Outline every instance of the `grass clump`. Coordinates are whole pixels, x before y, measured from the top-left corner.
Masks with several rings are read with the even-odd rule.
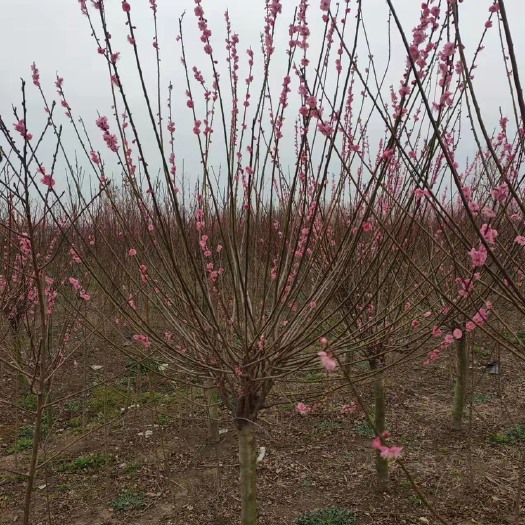
[[[357,435],[361,437],[370,438],[374,438],[375,434],[373,429],[368,422],[369,421],[364,420],[363,421],[356,423],[353,428],[353,432]]]
[[[33,444],[33,429],[30,427],[24,427],[19,430],[15,443],[7,450],[8,454],[18,453],[32,448]]]
[[[353,512],[346,509],[335,507],[331,507],[313,511],[303,515],[297,520],[295,525],[353,525],[355,522],[355,515]]]
[[[488,403],[492,401],[493,397],[491,394],[485,393],[477,393],[473,396],[472,400],[474,404],[484,404]]]
[[[315,424],[314,427],[317,432],[333,432],[341,429],[342,427],[341,423],[327,420],[323,420]]]
[[[124,492],[114,500],[111,503],[112,508],[116,511],[121,512],[127,512],[132,510],[136,510],[144,508],[146,504],[146,496],[142,493]]]
[[[125,366],[129,373],[133,375],[141,374],[142,375],[146,375],[151,372],[159,372],[159,363],[152,359],[146,359],[139,361],[131,358]]]
[[[86,472],[93,472],[114,462],[114,458],[103,453],[95,452],[96,453],[91,453],[80,456],[64,466],[61,470],[73,473]]]
[[[520,444],[525,443],[525,423],[515,425],[510,427],[504,431],[496,433],[491,436],[490,441],[494,444]]]

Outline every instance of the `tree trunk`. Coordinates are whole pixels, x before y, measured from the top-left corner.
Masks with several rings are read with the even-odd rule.
[[[452,410],[453,426],[455,430],[462,430],[462,421],[466,398],[466,393],[468,369],[468,365],[467,342],[465,334],[457,341],[457,372],[454,396],[453,411]]]
[[[241,514],[241,525],[256,525],[257,521],[256,492],[256,447],[254,427],[252,421],[242,421],[238,426],[239,453],[240,467]]]
[[[36,418],[33,439],[31,459],[27,478],[24,505],[23,525],[29,525],[32,494],[37,468],[37,463],[41,437],[42,433],[42,424],[44,405],[44,395],[40,391],[37,395],[37,401]]]
[[[370,365],[371,369],[377,372],[374,381],[375,418],[375,426],[379,435],[385,431],[386,427],[386,408],[383,373],[380,370],[381,366],[377,360],[373,360]],[[376,450],[376,461],[377,487],[380,492],[384,492],[388,490],[388,461],[380,456],[380,450]]]
[[[215,387],[212,379],[206,381],[204,386],[208,415],[208,434],[209,438],[212,443],[219,443],[219,421],[218,398],[217,388]]]

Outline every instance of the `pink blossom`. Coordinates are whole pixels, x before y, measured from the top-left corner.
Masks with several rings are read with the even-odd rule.
[[[36,65],[34,61],[32,65],[31,64],[32,77],[33,83],[36,87],[40,87],[40,77],[38,67],[37,69]]]
[[[90,151],[90,155],[91,159],[94,164],[99,165],[100,163],[100,158],[98,154],[94,151]]]
[[[525,246],[525,236],[517,236],[515,239],[515,243],[519,244],[521,246]]]
[[[380,454],[383,459],[392,460],[398,459],[400,457],[403,450],[403,447],[398,447],[394,446],[392,447],[382,447],[380,450]]]
[[[469,253],[471,257],[472,261],[472,268],[484,266],[487,258],[487,252],[484,246],[480,245],[479,249],[472,248]]]
[[[355,412],[357,408],[355,404],[353,402],[349,404],[345,404],[341,406],[340,413],[343,415],[347,415],[351,414]]]
[[[148,336],[138,334],[134,334],[136,335],[133,335],[133,339],[138,342],[142,344],[145,348],[149,349],[151,345],[151,343],[148,337]]]
[[[46,174],[41,178],[41,182],[45,185],[51,188],[55,185],[55,181],[52,177],[51,175]]]
[[[122,3],[122,7],[123,11],[129,13],[131,9],[130,5],[127,1],[123,1]]]
[[[80,289],[81,285],[80,286],[79,280],[73,277],[69,277],[68,281],[73,287],[76,290]]]
[[[131,256],[136,256],[137,254],[137,253],[136,249],[132,248],[130,250],[129,248],[128,255]]]
[[[454,336],[451,334],[447,334],[444,338],[444,344],[447,346],[451,345],[454,341]]]
[[[298,414],[303,415],[303,416],[308,414],[312,409],[312,407],[301,402],[300,402],[296,405],[295,409]]]
[[[329,356],[325,351],[321,351],[316,355],[318,355],[320,359],[323,366],[327,372],[333,372],[337,367],[337,362],[334,357]]]
[[[103,131],[109,131],[109,125],[107,116],[100,116],[96,121],[96,125]]]
[[[442,331],[439,327],[435,326],[432,329],[432,335],[435,337],[439,337],[441,336],[443,332]]]
[[[321,12],[322,11],[328,11],[330,7],[330,1],[332,0],[321,0],[320,5]]]
[[[382,156],[382,160],[386,160],[390,159],[393,155],[394,151],[394,149],[390,148],[392,149],[389,149],[385,150]]]
[[[497,230],[496,230],[492,228],[487,224],[483,224],[480,230],[480,233],[489,244],[495,244],[498,234]]]
[[[317,127],[321,133],[322,134],[327,137],[331,136],[334,130],[332,126],[328,123],[326,123],[318,122]]]
[[[500,202],[504,201],[508,196],[509,192],[508,186],[506,183],[502,183],[502,184],[492,189],[492,193],[491,191],[493,197]]]
[[[485,206],[482,210],[481,212],[484,217],[488,219],[494,218],[496,217],[496,213],[490,208],[491,207]]]
[[[380,437],[386,438],[390,437],[388,432],[384,432],[381,437],[378,435],[372,442],[372,447],[380,452],[381,457],[388,460],[394,460],[399,458],[404,447],[395,447],[397,446],[390,447],[383,445]]]
[[[103,136],[103,138],[106,143],[108,147],[111,151],[116,152],[118,151],[118,140],[116,136],[116,135],[105,132]]]
[[[463,336],[463,334],[461,330],[457,328],[453,331],[453,337],[458,340],[462,338]]]
[[[15,130],[20,133],[20,135],[28,141],[32,140],[32,136],[29,132],[28,134],[26,127],[25,122],[24,120],[19,120],[15,125],[14,123]]]
[[[44,166],[40,166],[38,170],[42,175],[42,176],[41,180],[42,184],[49,186],[51,188],[55,185],[55,181],[52,177],[52,175],[46,174]]]

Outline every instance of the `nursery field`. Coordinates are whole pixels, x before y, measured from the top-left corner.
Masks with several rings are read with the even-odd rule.
[[[339,0],[148,0],[15,1],[2,10],[0,49],[10,49],[10,60],[0,65],[0,525],[525,525],[525,129],[523,0]]]
[[[124,355],[119,358],[103,349],[104,341],[93,341],[93,345],[74,357],[55,386],[54,396],[65,398],[53,411],[42,445],[42,462],[49,461],[37,474],[31,524],[55,523],[104,525],[117,524],[195,524],[224,525],[235,523],[239,512],[237,439],[228,412],[220,410],[220,442],[216,443],[210,438],[205,396],[201,388],[172,383],[158,374],[158,361],[137,361]],[[524,518],[515,520],[519,477],[523,475],[525,436],[525,376],[523,362],[505,356],[498,376],[490,373],[485,364],[495,361],[496,349],[473,342],[465,430],[452,430],[450,416],[455,370],[454,359],[443,359],[429,366],[399,366],[385,376],[388,427],[397,443],[404,447],[405,464],[424,495],[450,524],[499,525],[525,523]],[[325,372],[297,375],[289,384],[277,386],[256,424],[260,460],[257,465],[260,524],[292,525],[303,515],[320,508],[336,507],[353,511],[357,525],[440,523],[430,514],[402,470],[394,464],[388,492],[376,493],[371,442],[374,434],[359,410],[341,414],[341,408],[352,398],[345,383],[327,382]],[[31,438],[32,395],[16,398],[16,378],[3,371],[1,382],[2,399],[11,399],[20,409],[2,404],[0,414],[0,524],[20,523],[25,481],[9,471],[27,468]],[[304,416],[295,412],[296,403],[310,399],[315,408]],[[373,405],[371,387],[365,378],[358,387],[367,403]],[[86,388],[83,394],[66,397]],[[304,521],[314,524],[330,521]]]

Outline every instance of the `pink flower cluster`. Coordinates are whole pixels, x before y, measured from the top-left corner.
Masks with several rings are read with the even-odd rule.
[[[75,290],[79,292],[79,295],[83,300],[88,301],[91,299],[90,295],[86,293],[85,289],[81,285],[79,280],[73,277],[69,277],[68,281]]]
[[[390,447],[383,445],[382,438],[387,439],[391,435],[385,431],[381,435],[376,437],[372,442],[372,447],[380,452],[381,458],[389,460],[394,460],[399,459],[403,450],[403,447],[398,447],[396,446]]]
[[[118,152],[118,141],[117,137],[113,134],[109,134],[109,127],[108,118],[105,116],[101,116],[96,120],[96,124],[104,133],[103,138],[107,145],[110,150],[114,152]]]
[[[38,170],[39,172],[42,176],[41,180],[42,184],[43,184],[51,188],[55,185],[55,181],[52,176],[52,175],[46,173],[44,166],[40,166]]]
[[[324,349],[317,354],[321,361],[323,368],[329,373],[334,371],[337,367],[337,362],[334,357],[329,355]],[[322,337],[320,341],[325,350],[328,346],[328,342],[326,338]]]
[[[133,334],[133,339],[141,344],[147,349],[151,348],[151,343],[148,337],[148,336],[143,335],[139,334],[135,334],[134,336]]]
[[[304,416],[311,412],[312,408],[312,406],[307,405],[302,402],[300,402],[296,405],[295,409],[297,413]]]
[[[22,137],[28,141],[29,141],[33,138],[32,134],[27,132],[26,125],[24,120],[19,120],[18,122],[13,125],[16,131],[19,132]]]

